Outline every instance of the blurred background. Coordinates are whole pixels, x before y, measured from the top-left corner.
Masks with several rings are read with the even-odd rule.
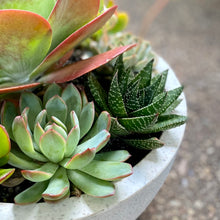
[[[162,188],[150,205],[137,220],[220,220],[220,1],[218,0],[124,0],[116,0],[120,10],[126,10],[130,17],[130,22],[127,30],[137,35],[141,35],[150,41],[154,50],[164,58],[170,64],[177,75],[180,81],[184,85],[188,106],[188,121],[184,139],[171,172]],[[154,16],[159,13],[157,17]]]

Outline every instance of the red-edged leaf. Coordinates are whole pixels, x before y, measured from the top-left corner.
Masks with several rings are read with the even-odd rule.
[[[0,62],[1,76],[5,81],[9,82],[21,83],[27,81],[29,75],[42,61],[46,55],[50,47],[51,42],[52,38],[52,34],[50,25],[47,20],[40,16],[34,13],[26,11],[18,10],[0,10],[0,28],[1,32],[0,45]]]
[[[14,172],[16,170],[13,168],[11,169],[0,169],[0,184],[7,180]]]
[[[66,54],[71,49],[93,33],[100,29],[110,18],[114,13],[117,7],[118,6],[114,6],[99,16],[94,19],[90,22],[79,29],[72,34],[53,50],[44,60],[33,72],[31,75],[31,78],[34,78],[40,74],[44,72],[53,64]]]
[[[27,84],[16,86],[8,87],[4,88],[0,88],[0,94],[11,93],[11,92],[15,92],[27,89],[36,87],[40,85],[40,83],[29,83],[31,84]]]
[[[10,139],[8,133],[5,128],[4,126],[0,125],[0,158],[4,157],[5,156],[9,153],[11,148],[11,144]]]
[[[68,0],[62,1],[64,0],[58,0],[48,20],[51,25],[53,34],[53,38],[51,46],[51,51],[53,49],[69,36],[71,34],[78,29],[88,22],[96,17],[98,12],[99,6],[99,0],[82,0],[78,1]]]
[[[43,82],[47,83],[51,82],[55,82],[59,83],[69,81],[77,78],[105,64],[119,55],[135,46],[134,44],[131,45],[119,47],[101,54],[92,57],[88,59],[77,62],[70,65],[61,69],[51,73],[41,78],[40,81]]]

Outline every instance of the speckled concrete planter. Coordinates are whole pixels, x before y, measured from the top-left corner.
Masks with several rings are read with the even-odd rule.
[[[84,195],[79,198],[73,197],[54,204],[43,203],[24,206],[20,206],[8,203],[0,203],[0,220],[41,220],[45,219],[50,220],[126,220],[135,220],[146,208],[155,196],[164,182],[168,174],[173,163],[184,134],[185,126],[184,125],[165,132],[163,132],[161,139],[166,145],[160,149],[154,150],[150,153],[134,167],[134,174],[116,183],[116,194],[112,197],[100,199],[101,198],[95,198]],[[167,68],[169,71],[167,82],[167,89],[172,89],[179,86],[179,82],[174,73],[167,63],[161,58],[159,58],[157,68],[160,73]],[[186,115],[186,103],[184,95],[182,94],[183,102],[177,107],[177,114]]]

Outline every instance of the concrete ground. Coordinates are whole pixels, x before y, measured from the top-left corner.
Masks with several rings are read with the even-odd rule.
[[[153,22],[144,37],[151,41],[154,50],[168,61],[185,87],[185,92],[188,104],[188,122],[184,140],[173,167],[164,185],[152,203],[137,220],[216,220],[220,219],[220,88],[220,0],[170,0],[169,4]],[[130,16],[130,23],[128,29],[136,34],[140,34],[141,22],[146,12],[155,0],[116,0],[120,10],[126,10]]]

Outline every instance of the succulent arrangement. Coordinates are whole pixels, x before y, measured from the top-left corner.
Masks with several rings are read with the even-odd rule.
[[[180,116],[172,113],[176,106],[182,101],[177,99],[182,92],[183,88],[181,87],[168,91],[164,90],[168,72],[167,70],[153,77],[152,75],[153,69],[153,60],[150,61],[141,71],[136,73],[130,68],[125,68],[122,54],[117,60],[114,67],[114,73],[109,90],[105,92],[105,90],[93,74],[90,74],[88,78],[88,84],[92,95],[99,109],[107,111],[111,114],[112,121],[111,132],[113,136],[118,136],[129,145],[148,150],[163,146],[163,143],[157,138],[153,136],[153,134],[184,124],[186,120],[186,116]]]
[[[27,181],[28,185],[24,191],[20,191],[14,198],[15,204],[27,204],[43,200],[47,202],[58,201],[72,195],[79,195],[83,193],[97,197],[105,197],[114,195],[115,191],[114,182],[132,174],[132,166],[124,162],[131,156],[127,150],[115,148],[114,150],[108,148],[108,141],[115,138],[130,146],[146,150],[154,149],[164,145],[159,139],[158,133],[183,124],[186,120],[185,116],[176,115],[173,111],[180,102],[179,97],[182,92],[182,87],[167,91],[165,87],[168,71],[156,73],[153,61],[156,57],[152,51],[149,42],[128,33],[121,33],[127,24],[129,18],[125,12],[117,12],[113,0],[43,0],[2,0],[0,7],[0,80],[1,118],[0,131],[0,184],[10,182],[15,171]],[[79,47],[90,53],[78,56],[76,52]],[[84,85],[88,85],[90,92],[84,91]],[[80,77],[89,71],[88,77]],[[88,94],[92,97],[88,102]],[[75,56],[76,60],[71,59]]]

